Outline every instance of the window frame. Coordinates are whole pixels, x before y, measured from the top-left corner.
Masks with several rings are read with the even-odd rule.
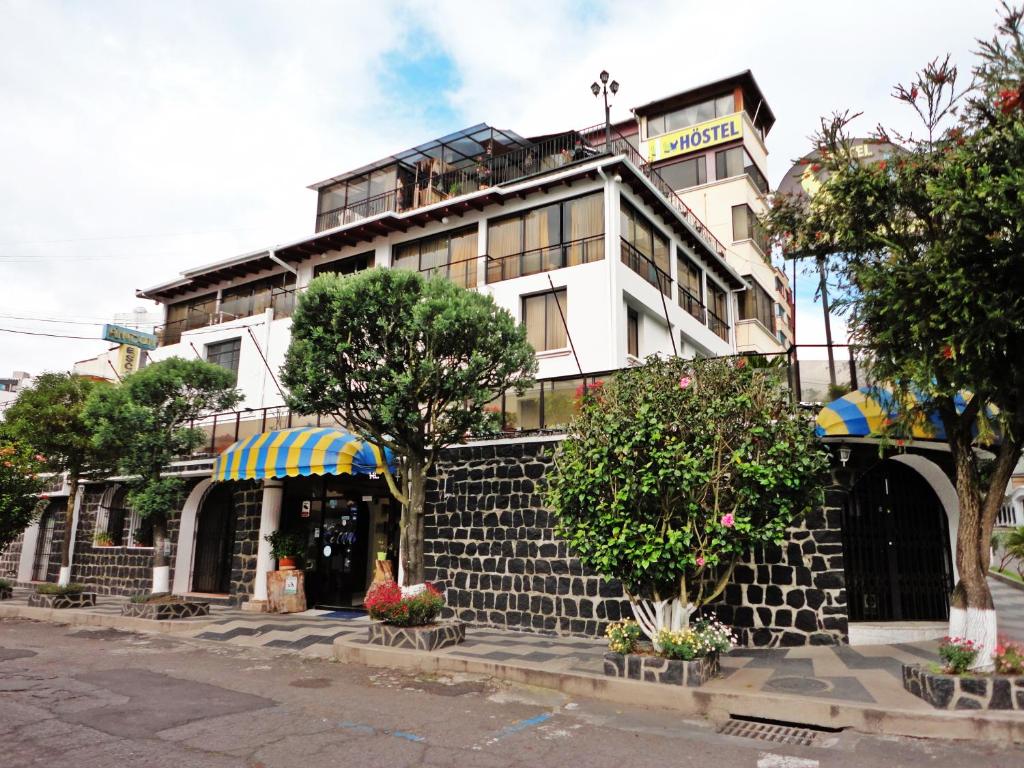
[[[766,177],[742,143],[715,151],[715,180],[718,181],[746,175],[760,194],[767,194],[769,190],[768,182]],[[737,151],[740,153],[742,166],[738,173],[729,173],[727,168],[722,172],[722,166],[726,165],[728,153]]]
[[[747,203],[741,203],[731,207],[731,216],[733,243],[747,240],[751,241],[762,255],[767,257],[770,252],[770,246],[767,233],[758,221],[757,216]],[[737,236],[736,219],[736,209],[746,209],[746,233],[741,236]]]
[[[757,320],[769,333],[774,334],[775,330],[775,311],[776,303],[769,292],[751,275],[746,277],[748,288],[742,292],[742,299],[739,303],[739,320]],[[750,305],[752,301],[753,305],[752,312]]]
[[[620,226],[620,241],[629,248],[620,248],[621,254],[620,259],[628,268],[666,296],[671,296],[671,262],[672,240],[636,206],[624,197],[620,195],[620,224],[626,211],[630,211],[632,216],[630,230],[633,234],[633,240],[629,239]],[[635,244],[638,218],[651,233],[650,253],[646,253]],[[663,268],[657,264],[655,257],[657,253],[654,242],[656,238],[665,242],[666,264]],[[633,264],[642,260],[646,262],[646,274]],[[651,269],[655,270],[652,279]]]
[[[237,383],[241,348],[241,336],[208,342],[204,349],[206,362],[216,365],[233,373]],[[214,351],[215,348],[226,347],[231,344],[234,348],[225,354],[233,356],[234,362],[233,368],[223,364],[219,359],[226,353],[219,350]],[[213,359],[212,355],[216,355],[218,359]]]
[[[474,223],[414,239],[392,244],[390,248],[390,268],[401,269],[411,269],[404,266],[397,266],[398,252],[402,249],[416,246],[416,271],[429,277],[440,275],[467,289],[473,289],[478,286],[479,244],[479,226]],[[470,259],[461,260],[456,263],[472,265],[466,268],[468,286],[452,278],[452,242],[455,238],[471,235],[476,238],[476,254]],[[445,240],[446,260],[442,263],[424,267],[423,262],[424,255],[423,244],[443,238]]]
[[[313,271],[314,278],[324,274],[330,274],[349,275],[372,267],[375,260],[375,250],[370,250],[356,254],[352,254],[315,265]],[[346,268],[351,264],[353,269]]]
[[[627,305],[626,320],[626,354],[636,359],[639,359],[640,318],[637,310]]]
[[[553,291],[549,289],[541,292],[524,294],[520,296],[521,323],[527,328],[527,333],[529,337],[529,328],[527,324],[527,302],[544,298],[544,348],[534,348],[537,354],[561,352],[569,349],[568,314],[567,287],[560,287]],[[565,342],[563,346],[548,346],[552,316],[557,318],[557,326],[565,336]],[[558,302],[557,306],[553,306],[555,302]],[[563,324],[563,314],[565,319]]]
[[[666,183],[675,191],[690,189],[708,183],[707,168],[707,153],[703,153],[693,156],[685,157],[681,160],[657,166],[656,170],[662,176]],[[685,165],[693,162],[697,166],[696,179],[696,183],[685,186],[675,187],[666,174],[667,170],[670,174],[672,169],[676,167]]]

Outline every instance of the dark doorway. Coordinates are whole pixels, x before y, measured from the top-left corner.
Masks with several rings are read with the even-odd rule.
[[[926,480],[915,470],[897,461],[887,460],[878,464],[858,480],[852,489],[843,513],[842,526],[844,561],[850,621],[942,621],[948,619],[949,597],[953,587],[947,516],[939,498]]]
[[[214,486],[204,499],[199,516],[196,538],[192,585],[192,591],[216,594],[225,594],[229,592],[235,528],[235,514],[231,484],[221,483]]]
[[[47,581],[53,546],[54,530],[56,518],[65,508],[66,500],[62,499],[50,503],[45,510],[40,520],[38,538],[33,565],[32,580],[37,581]]]

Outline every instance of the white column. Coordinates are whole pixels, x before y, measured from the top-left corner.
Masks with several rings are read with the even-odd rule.
[[[270,545],[264,537],[278,530],[280,523],[280,519],[283,496],[283,481],[269,479],[263,481],[263,493],[256,566],[256,572],[253,601],[267,601],[267,573],[275,569],[275,562],[271,554]]]
[[[33,577],[33,571],[35,556],[38,546],[38,538],[40,530],[39,520],[37,520],[25,529],[22,539],[22,545],[18,567],[17,576],[17,581],[26,583],[31,581]]]

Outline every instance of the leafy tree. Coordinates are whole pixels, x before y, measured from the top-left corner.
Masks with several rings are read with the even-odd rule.
[[[0,435],[0,554],[33,521],[40,504],[39,495],[45,485],[45,480],[38,474],[44,470],[43,457],[34,453],[30,446]]]
[[[691,613],[720,596],[740,559],[755,544],[778,542],[795,519],[822,501],[821,482],[827,459],[806,416],[792,406],[778,366],[752,368],[745,359],[696,361],[651,358],[641,367],[619,372],[610,383],[586,395],[556,456],[548,497],[558,517],[557,530],[585,565],[608,577],[621,581],[642,629],[654,641],[658,629],[687,627]]]
[[[149,365],[125,378],[120,386],[99,390],[89,399],[84,416],[96,446],[119,455],[119,470],[130,478],[127,502],[139,516],[152,522],[154,545],[154,592],[168,592],[169,570],[166,553],[168,513],[179,508],[183,500],[184,480],[163,472],[174,459],[189,454],[205,440],[205,433],[188,425],[205,414],[231,408],[240,400],[232,372],[203,360],[188,360],[174,357]]]
[[[31,447],[33,451],[44,457],[43,464],[48,471],[59,474],[67,473],[69,489],[66,507],[59,582],[63,586],[70,582],[70,556],[75,502],[83,477],[90,473],[104,471],[112,466],[113,458],[109,451],[100,449],[91,442],[91,433],[83,418],[84,407],[92,393],[106,390],[110,386],[75,374],[61,373],[46,373],[36,378],[32,386],[21,391],[13,404],[6,411],[7,431]]]
[[[293,317],[291,342],[281,376],[290,391],[289,404],[299,412],[331,414],[379,445],[390,448],[401,463],[400,479],[386,469],[385,478],[392,493],[403,505],[400,529],[406,583],[423,582],[423,519],[425,481],[441,450],[464,439],[468,433],[494,429],[493,413],[485,411],[485,405],[508,388],[520,391],[531,385],[536,366],[534,352],[526,340],[525,331],[508,312],[498,307],[490,296],[467,290],[443,278],[427,279],[412,271],[376,268],[348,277],[327,275],[316,278],[300,298]]]
[[[904,136],[879,128],[876,138],[899,148],[889,159],[869,164],[858,162],[847,127],[854,116],[843,113],[824,120],[816,140],[827,179],[812,200],[777,199],[767,224],[791,255],[829,257],[846,295],[852,341],[873,353],[874,376],[925,396],[923,406],[904,396],[895,429],[901,432],[935,414],[942,420],[953,460],[960,512],[956,551],[959,580],[951,597],[950,635],[968,638],[981,648],[975,666],[989,668],[996,639],[995,611],[986,580],[992,531],[1006,486],[1024,445],[1024,301],[1024,206],[1020,192],[1024,179],[1024,46],[1020,11],[1004,6],[1004,17],[993,40],[981,43],[974,81],[965,91],[957,86],[957,71],[948,58],[931,62],[909,84],[896,86],[895,97],[915,111],[924,125],[921,137]],[[984,468],[976,449],[983,444],[994,456],[991,467]]]

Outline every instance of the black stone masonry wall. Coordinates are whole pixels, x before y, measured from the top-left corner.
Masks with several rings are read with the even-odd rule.
[[[450,614],[474,624],[559,634],[601,636],[608,622],[632,615],[619,584],[586,571],[554,534],[554,514],[543,504],[542,489],[559,437],[458,447],[445,452],[428,484],[425,529],[426,578],[444,584]],[[743,645],[784,646],[843,643],[847,634],[839,512],[843,494],[830,491],[824,508],[806,517],[789,531],[785,544],[756,549],[739,567],[716,610],[723,620],[735,628]]]
[[[595,636],[602,634],[607,623],[631,615],[620,586],[584,570],[579,561],[568,552],[566,544],[555,537],[553,514],[544,506],[541,495],[544,475],[549,471],[557,440],[546,439],[454,448],[445,453],[428,485],[425,530],[426,579],[444,583],[449,610],[460,619],[478,624],[549,633]]]

